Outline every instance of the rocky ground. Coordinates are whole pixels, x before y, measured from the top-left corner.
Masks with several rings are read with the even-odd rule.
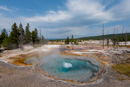
[[[9,63],[7,63],[0,61],[0,87],[130,87],[130,80],[119,80],[119,78],[117,78],[122,76],[124,77],[128,77],[124,75],[122,75],[120,74],[115,71],[112,70],[110,65],[108,63],[106,66],[106,70],[100,77],[98,81],[97,79],[97,81],[93,83],[83,84],[76,84],[68,82],[57,80],[52,79],[48,77],[44,76],[40,73],[35,71],[32,67],[33,66],[19,67],[15,65],[13,65]],[[130,54],[124,55],[119,54],[114,56],[113,57],[112,63],[113,61],[113,63],[122,62],[126,60],[129,60],[129,56]]]
[[[105,73],[101,76],[99,80],[91,84],[92,83],[88,84],[75,84],[67,82],[59,81],[51,79],[47,77],[43,76],[38,72],[36,72],[30,67],[18,67],[14,65],[9,64],[2,62],[0,62],[0,87],[130,87],[130,82],[129,80],[121,81],[117,79],[119,78],[115,77],[118,75],[116,72],[112,71],[110,67],[107,67],[107,69]]]
[[[115,54],[112,59],[112,63],[118,64],[122,64],[129,63],[130,65],[130,53],[124,53],[122,54]]]

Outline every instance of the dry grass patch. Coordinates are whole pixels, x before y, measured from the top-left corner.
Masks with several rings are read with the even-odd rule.
[[[112,69],[116,71],[121,74],[128,75],[126,76],[130,77],[130,64],[114,64],[113,66],[112,64]]]

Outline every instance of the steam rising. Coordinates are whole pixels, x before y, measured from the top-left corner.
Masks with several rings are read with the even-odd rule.
[[[91,62],[78,59],[75,58],[77,57],[69,56],[64,56],[59,54],[59,50],[58,49],[56,50],[52,53],[50,55],[38,58],[33,58],[26,60],[27,63],[34,62],[35,65],[34,66],[37,64],[38,64],[37,69],[40,69],[45,71],[50,75],[54,76],[60,79],[65,79],[78,81],[82,82],[86,82],[88,81],[95,76],[95,72],[96,74],[99,70],[99,67],[95,65],[94,66]]]
[[[72,64],[70,63],[63,62],[63,67],[66,68],[71,68],[72,66]]]

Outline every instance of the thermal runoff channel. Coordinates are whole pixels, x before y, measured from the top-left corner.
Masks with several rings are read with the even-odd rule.
[[[99,67],[95,65],[94,66],[91,62],[83,60],[77,59],[74,58],[74,59],[69,58],[71,57],[67,58],[62,57],[64,56],[55,55],[51,55],[46,57],[45,57],[41,59],[41,62],[38,67],[39,67],[43,70],[47,72],[48,74],[56,77],[57,78],[61,79],[72,80],[82,82],[86,82],[93,78],[99,70]]]

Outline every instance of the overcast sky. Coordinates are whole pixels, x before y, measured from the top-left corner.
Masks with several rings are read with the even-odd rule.
[[[115,28],[118,33],[122,32],[123,26],[124,24],[124,32],[130,32],[130,0],[0,0],[0,30],[4,28],[6,28],[8,31],[11,30],[11,25],[15,22],[16,22],[18,26],[20,22],[25,27],[27,23],[30,23],[30,30],[32,30],[35,28],[41,29],[43,35],[47,38],[65,38],[68,36],[74,35],[74,37],[79,37],[92,36],[101,35],[102,25],[103,23],[105,27],[105,33],[110,32],[108,33],[113,33],[114,26]]]

